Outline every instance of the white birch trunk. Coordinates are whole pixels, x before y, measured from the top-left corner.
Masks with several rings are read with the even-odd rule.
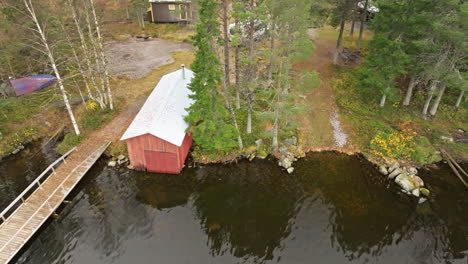
[[[251,134],[252,132],[252,104],[250,96],[250,94],[247,99],[248,108],[247,118],[247,126],[246,130],[247,134]]]
[[[273,126],[273,132],[272,145],[272,149],[273,153],[279,152],[278,151],[278,115],[276,110],[275,114],[275,118]]]
[[[403,102],[403,106],[409,106],[412,97],[414,86],[415,86],[417,82],[416,78],[412,77],[410,80],[410,82],[407,90],[406,95]]]
[[[430,114],[433,116],[435,116],[439,105],[440,103],[446,88],[446,85],[444,84],[443,83],[439,90],[439,92],[430,110]]]
[[[387,95],[385,94],[383,95],[382,96],[380,102],[380,107],[384,107],[385,105]]]
[[[429,108],[430,103],[432,99],[434,92],[436,88],[437,83],[436,81],[432,81],[431,84],[429,91],[429,93],[426,99],[423,109],[422,113],[425,117],[426,116]]]
[[[92,27],[91,22],[89,15],[89,10],[86,10],[85,15],[86,23],[88,31],[88,37],[90,40],[93,53],[95,72],[97,72],[99,76],[100,86],[96,85],[96,90],[99,91],[100,97],[104,105],[107,105],[107,98],[105,95],[105,90],[104,77],[102,76],[102,72],[99,60],[99,56],[96,47],[97,46]],[[87,5],[85,1],[85,5],[87,9],[89,9],[88,3]],[[90,59],[91,61],[91,57],[90,55]]]
[[[55,59],[50,48],[45,34],[38,20],[31,0],[23,0],[24,3],[36,27],[41,39],[41,41],[52,67],[57,79],[58,84],[68,113],[70,118],[76,135],[80,135],[80,131],[74,115],[65,90],[60,74],[56,65]]]
[[[87,74],[86,74],[91,81],[92,84],[98,95],[98,98],[92,97],[94,101],[95,99],[100,105],[101,109],[105,109],[105,104],[103,96],[99,88],[98,88],[94,74],[90,72],[92,68],[91,57],[89,53],[88,45],[87,44],[84,35],[83,30],[80,25],[79,22],[78,17],[75,6],[73,5],[72,0],[68,0],[68,3],[71,9],[74,22],[80,39],[80,45],[83,52],[84,57],[87,69]]]
[[[464,96],[465,91],[463,90],[461,90],[455,105],[456,108],[459,108],[461,103]]]
[[[386,93],[388,92],[389,88],[388,86],[384,91],[384,93],[381,98],[380,103],[380,107],[384,107],[386,102],[387,95]]]
[[[96,13],[94,5],[94,0],[90,0],[92,13],[93,14],[96,31],[98,38],[98,45],[100,53],[100,56],[105,76],[106,87],[107,91],[108,101],[110,109],[113,110],[113,102],[112,93],[110,87],[110,76],[108,71],[107,66],[106,60],[104,52],[102,36],[101,37],[100,29]]]

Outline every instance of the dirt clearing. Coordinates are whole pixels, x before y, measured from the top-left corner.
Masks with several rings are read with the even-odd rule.
[[[111,41],[106,43],[105,48],[107,57],[109,61],[109,69],[113,76],[125,76],[132,79],[136,79],[144,77],[152,70],[163,65],[174,63],[174,60],[170,53],[175,52],[193,50],[193,46],[188,43],[173,42],[161,39],[152,39],[146,40],[134,38],[131,38],[125,41]]]

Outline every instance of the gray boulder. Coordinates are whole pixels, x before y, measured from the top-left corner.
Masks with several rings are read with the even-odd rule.
[[[379,172],[384,175],[388,175],[388,171],[386,167],[384,166],[380,166],[379,168]]]
[[[411,168],[407,168],[409,169],[407,170],[409,175],[416,175],[418,171],[417,170],[417,169],[413,167],[409,167]]]
[[[109,167],[116,167],[117,166],[117,162],[115,161],[110,161],[108,164]]]
[[[398,175],[402,173],[402,170],[399,168],[398,168],[394,170],[388,175],[388,178],[392,179],[396,177]]]
[[[395,182],[404,190],[408,192],[410,192],[415,189],[417,188],[414,184],[410,176],[402,174],[400,174],[395,178]]]
[[[292,166],[292,162],[289,158],[285,157],[287,158],[282,159],[279,163],[280,166],[286,169],[290,168]]]
[[[414,176],[411,178],[415,186],[417,186],[419,188],[424,186],[424,183],[422,179],[418,176]]]
[[[400,166],[398,162],[395,162],[391,164],[388,170],[390,172],[392,172],[396,169],[400,167]]]

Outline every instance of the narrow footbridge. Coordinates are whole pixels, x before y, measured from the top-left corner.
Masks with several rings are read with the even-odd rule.
[[[20,250],[39,229],[54,212],[107,148],[111,142],[99,140],[86,144],[74,148],[54,162],[29,185],[11,204],[0,213],[0,263],[8,263]]]

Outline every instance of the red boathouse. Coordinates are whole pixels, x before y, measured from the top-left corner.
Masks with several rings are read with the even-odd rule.
[[[183,120],[187,113],[185,109],[192,105],[192,101],[189,97],[190,91],[188,86],[193,76],[193,72],[183,67],[181,69],[163,76],[158,84],[148,98],[140,111],[124,134],[121,139],[126,141],[130,161],[132,166],[136,169],[152,172],[178,174],[184,166],[185,161],[192,143],[192,139],[191,135],[185,132],[189,125]]]

